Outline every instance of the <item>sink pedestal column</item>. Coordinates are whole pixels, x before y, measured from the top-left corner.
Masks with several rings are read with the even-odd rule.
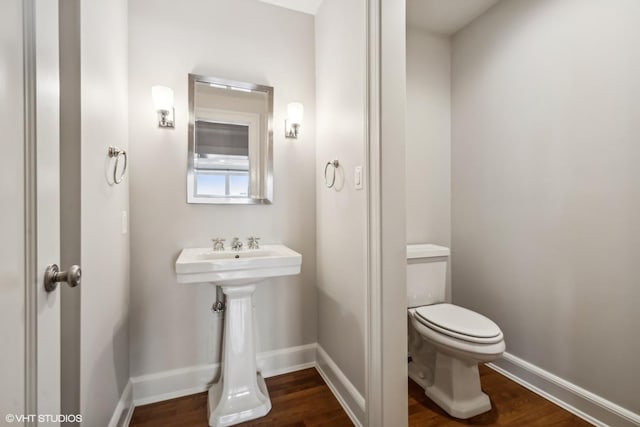
[[[261,375],[257,372],[254,333],[254,325],[252,301],[252,295],[255,289],[255,284],[248,285],[221,287],[226,296],[226,305],[224,325],[222,368],[220,379],[210,389],[208,395],[208,403],[209,425],[213,427],[219,427],[232,425],[266,415],[271,410],[271,404],[265,382]]]

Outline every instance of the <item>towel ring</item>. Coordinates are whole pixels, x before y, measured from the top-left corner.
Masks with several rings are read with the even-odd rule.
[[[110,158],[115,158],[114,166],[113,171],[113,180],[115,184],[119,184],[123,181],[126,170],[127,169],[128,159],[126,150],[124,150],[114,146],[110,146],[108,153]],[[122,170],[120,174],[117,173],[120,157],[124,157],[124,165]]]
[[[336,177],[336,170],[339,166],[339,162],[336,158],[336,160],[330,161],[326,163],[324,170],[324,174],[325,184],[327,188],[331,188],[334,186]],[[331,183],[328,182],[327,174],[329,166],[332,166],[333,170],[332,178],[331,179]]]

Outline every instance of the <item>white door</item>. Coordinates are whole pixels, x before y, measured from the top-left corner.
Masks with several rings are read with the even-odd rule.
[[[25,375],[25,318],[24,211],[23,117],[22,26],[22,9],[20,0],[8,0],[3,3],[0,17],[0,146],[4,159],[0,165],[0,235],[3,241],[0,245],[0,334],[3,344],[0,348],[0,410],[1,424],[6,421],[12,421],[8,417],[13,414],[20,414],[24,413]]]
[[[0,235],[3,239],[0,246],[0,337],[3,342],[0,358],[2,374],[0,384],[0,413],[7,425],[59,425],[60,405],[60,291],[46,292],[44,285],[45,268],[50,264],[58,263],[60,248],[59,123],[58,2],[47,0],[3,0],[0,16],[0,137],[3,161],[0,170]]]

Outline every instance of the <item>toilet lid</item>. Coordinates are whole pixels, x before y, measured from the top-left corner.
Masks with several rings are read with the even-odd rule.
[[[416,309],[416,319],[426,326],[439,332],[456,338],[471,342],[482,343],[495,343],[501,341],[503,337],[501,330],[493,321],[482,315],[465,308],[446,303],[438,304],[420,307]]]

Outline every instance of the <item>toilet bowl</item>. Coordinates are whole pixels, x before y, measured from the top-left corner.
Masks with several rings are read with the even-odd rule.
[[[409,330],[409,377],[421,386],[429,398],[453,417],[464,419],[489,411],[491,407],[490,399],[481,389],[478,368],[478,364],[491,361],[501,356],[505,350],[504,336],[499,327],[488,318],[465,308],[444,302],[446,278],[446,263],[449,252],[448,248],[432,245],[408,245],[407,295]]]

